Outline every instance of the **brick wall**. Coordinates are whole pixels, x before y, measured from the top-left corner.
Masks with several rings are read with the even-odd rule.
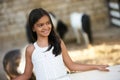
[[[31,9],[41,7],[45,8],[46,10],[54,12],[58,17],[59,18],[63,20],[69,27],[70,28],[69,16],[71,12],[75,11],[79,12],[83,12],[89,14],[91,18],[92,26],[92,30],[93,32],[97,30],[101,30],[105,28],[108,24],[108,19],[107,10],[106,1],[104,0],[43,0],[45,1],[37,0],[1,0],[0,3],[0,51],[3,50],[10,49],[8,48],[19,46],[24,44],[28,41],[26,41],[25,28],[26,20],[28,15],[31,10]]]

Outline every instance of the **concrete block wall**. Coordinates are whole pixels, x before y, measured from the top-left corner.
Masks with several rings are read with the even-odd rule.
[[[37,0],[3,0],[1,1],[0,2],[0,51],[8,50],[9,49],[14,47],[23,45],[27,43],[25,30],[25,26],[27,18],[28,15],[31,10],[31,9],[36,8],[42,7],[47,10],[50,11],[51,11],[56,14],[56,16],[62,20],[67,24],[69,28],[71,28],[69,20],[69,17],[70,13],[75,12],[73,11],[79,12],[83,12],[89,14],[91,18],[92,28],[93,33],[95,31],[104,29],[108,24],[108,12],[106,2],[105,0],[43,0],[45,1]],[[68,35],[71,35],[70,31]]]

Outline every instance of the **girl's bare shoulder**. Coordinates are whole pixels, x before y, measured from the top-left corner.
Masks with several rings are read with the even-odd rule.
[[[26,48],[26,52],[31,54],[34,50],[35,48],[33,44],[29,44]]]

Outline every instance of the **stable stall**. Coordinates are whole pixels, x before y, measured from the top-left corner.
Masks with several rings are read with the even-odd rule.
[[[120,27],[120,0],[107,0],[107,1],[109,12],[110,25],[117,26],[115,27]]]

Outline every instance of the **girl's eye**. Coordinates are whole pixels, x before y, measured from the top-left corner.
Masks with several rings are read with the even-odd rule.
[[[36,26],[41,27],[45,24],[39,24]]]
[[[49,25],[51,23],[49,21],[45,24]]]

